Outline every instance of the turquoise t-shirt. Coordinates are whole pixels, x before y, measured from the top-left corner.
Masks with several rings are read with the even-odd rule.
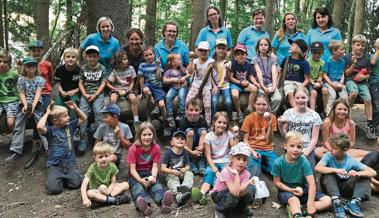
[[[216,40],[219,38],[225,38],[227,41],[227,46],[228,48],[232,48],[233,44],[232,43],[232,38],[230,30],[224,26],[221,26],[218,32],[216,33],[213,32],[213,31],[208,24],[207,26],[201,29],[197,37],[195,44],[195,46],[199,46],[197,45],[202,41],[206,41],[209,43],[210,47],[210,51],[208,57],[212,58],[215,52]]]
[[[373,71],[370,77],[370,83],[375,83],[379,82],[379,57],[377,61],[375,64],[374,66],[373,64]],[[373,58],[374,54],[373,53],[370,57],[370,61]]]
[[[291,35],[285,33],[284,39],[281,41],[280,42],[276,33],[272,41],[272,46],[276,51],[277,59],[277,63],[280,64],[282,63],[283,59],[284,59],[288,56],[290,56],[290,52],[289,51],[291,46],[288,41],[290,39],[294,40],[295,41],[297,39],[301,39],[305,40],[305,34],[301,32],[296,32],[295,34]]]
[[[264,37],[270,39],[269,33],[264,30],[260,31],[257,31],[255,27],[251,25],[245,28],[239,33],[237,41],[239,43],[245,45],[248,50],[247,54],[248,54],[247,58],[248,58],[250,62],[256,55],[256,43],[257,43],[259,39]]]
[[[358,172],[363,171],[366,167],[366,165],[365,165],[354,158],[347,154],[345,154],[343,160],[340,162],[337,161],[333,155],[329,152],[324,155],[320,161],[320,163],[324,166],[337,169],[343,169],[347,172],[351,171],[349,170],[354,170]],[[341,178],[343,179],[347,179],[350,177],[347,175],[336,174]]]
[[[306,35],[306,41],[309,47],[311,44],[315,42],[319,42],[323,44],[324,48],[324,52],[321,58],[323,60],[326,62],[331,56],[331,53],[328,48],[329,44],[331,40],[342,40],[341,34],[338,28],[330,27],[325,32],[321,32],[319,28],[314,28],[309,30]]]
[[[333,82],[339,82],[341,78],[344,73],[346,62],[343,58],[340,58],[336,61],[335,61],[330,57],[325,63],[323,67],[322,71],[328,75],[329,79]]]

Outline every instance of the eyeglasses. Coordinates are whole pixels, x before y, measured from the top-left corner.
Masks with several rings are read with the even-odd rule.
[[[177,33],[177,31],[173,30],[166,30],[167,33]]]
[[[218,13],[211,13],[213,14],[208,14],[208,17],[210,17],[218,15]]]

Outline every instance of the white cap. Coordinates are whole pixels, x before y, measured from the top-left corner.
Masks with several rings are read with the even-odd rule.
[[[99,48],[98,47],[94,45],[92,45],[88,46],[85,50],[85,53],[88,53],[88,51],[95,51],[99,53]]]
[[[197,48],[200,49],[206,50],[210,50],[210,46],[208,42],[206,41],[202,41],[198,44]]]

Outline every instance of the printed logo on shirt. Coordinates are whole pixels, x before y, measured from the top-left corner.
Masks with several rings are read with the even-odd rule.
[[[87,81],[96,81],[100,80],[100,79],[102,75],[102,71],[100,70],[98,71],[90,71],[84,72],[84,75]]]

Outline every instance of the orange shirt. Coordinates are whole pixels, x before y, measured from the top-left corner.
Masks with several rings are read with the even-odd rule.
[[[266,135],[268,127],[267,123],[264,117],[262,116],[258,116],[257,112],[252,112],[246,117],[245,117],[241,130],[249,135],[248,140],[249,146],[254,149],[261,150],[273,150],[272,143],[268,143],[266,139]],[[277,131],[277,126],[276,119],[275,115],[271,114],[271,118],[272,132]]]
[[[42,76],[45,81],[45,82],[44,86],[42,90],[42,94],[50,94],[52,91],[53,72],[53,68],[51,63],[49,61],[45,60],[38,64],[39,68],[39,71],[41,78]]]

